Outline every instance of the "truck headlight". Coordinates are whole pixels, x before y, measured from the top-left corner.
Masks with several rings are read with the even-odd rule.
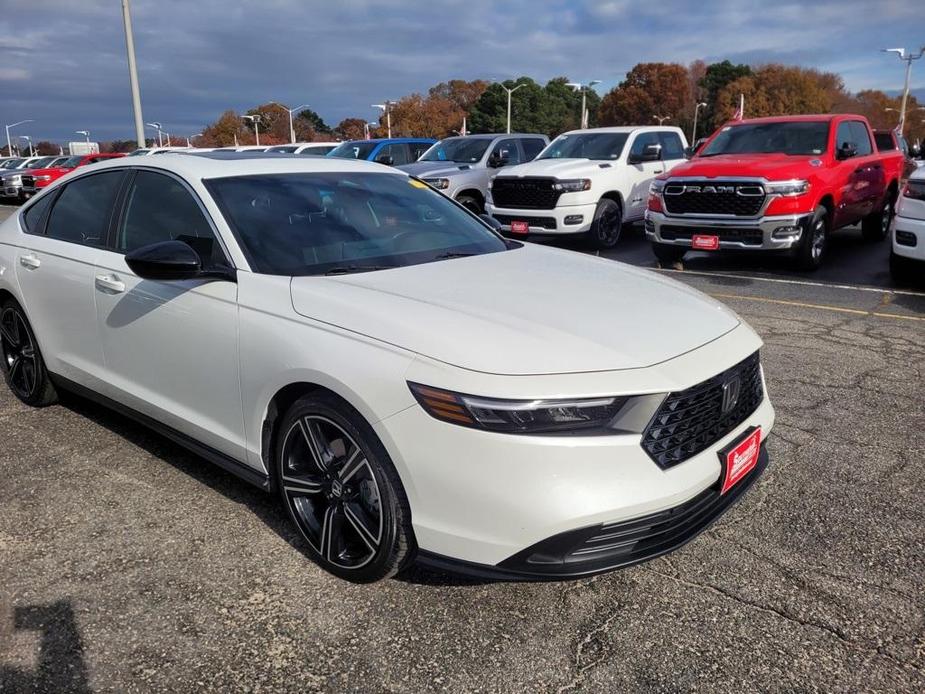
[[[21,183],[21,175],[15,175],[13,176],[5,177],[2,182],[9,185],[16,185]]]
[[[766,192],[769,194],[784,196],[796,196],[804,194],[808,191],[810,186],[808,181],[804,180],[789,180],[785,181],[780,181],[765,183]]]
[[[616,396],[608,397],[560,399],[515,400],[477,397],[408,382],[410,390],[424,410],[433,417],[442,421],[467,427],[512,434],[536,434],[572,432],[612,434],[617,432],[610,426],[629,398]]]
[[[46,181],[51,179],[51,175],[40,175],[38,176],[34,176],[34,180],[41,181]]]
[[[449,186],[449,178],[424,178],[423,181],[434,188],[441,190],[446,190]]]
[[[554,189],[561,192],[577,192],[586,191],[591,189],[591,179],[568,179],[566,180],[559,180],[552,185]]]
[[[661,179],[654,179],[650,182],[649,191],[649,195],[656,195],[661,194],[665,186],[666,181]]]

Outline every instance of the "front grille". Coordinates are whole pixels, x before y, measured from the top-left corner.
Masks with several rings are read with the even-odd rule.
[[[33,187],[35,182],[34,177],[25,174],[22,178],[22,185],[25,187]]]
[[[498,177],[493,180],[491,191],[494,207],[522,209],[554,209],[561,193],[554,189],[555,179],[549,178],[514,178]]]
[[[702,229],[673,225],[663,225],[660,229],[661,237],[666,240],[692,240],[693,235],[706,234],[718,236],[721,241],[739,242],[743,244],[761,246],[763,242],[763,233],[761,229],[756,227],[713,227]]]
[[[716,376],[683,391],[670,393],[643,433],[641,446],[660,468],[668,468],[681,463],[711,446],[739,425],[756,410],[764,397],[758,351],[738,364]],[[722,411],[725,386],[738,377],[740,384],[738,401],[724,415]]]
[[[765,200],[764,188],[758,183],[711,181],[700,182],[668,182],[662,192],[666,211],[670,214],[693,214],[753,217],[759,214]]]
[[[549,217],[522,216],[515,216],[494,214],[494,218],[503,225],[510,226],[512,221],[520,221],[525,222],[531,227],[539,227],[552,230],[556,229],[556,222],[555,218]]]

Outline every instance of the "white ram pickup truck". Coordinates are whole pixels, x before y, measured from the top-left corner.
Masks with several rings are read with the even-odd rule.
[[[618,242],[623,225],[643,219],[651,180],[685,160],[686,139],[682,131],[677,127],[623,126],[570,131],[559,136],[531,162],[505,169],[493,178],[486,210],[501,226],[502,231],[513,236],[584,234],[594,246],[601,249],[612,248]]]

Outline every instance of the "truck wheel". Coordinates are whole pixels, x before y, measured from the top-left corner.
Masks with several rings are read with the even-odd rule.
[[[652,249],[654,254],[661,266],[670,266],[681,261],[686,253],[688,249],[684,247],[653,242]]]
[[[618,243],[622,228],[622,209],[618,203],[608,198],[600,199],[597,205],[591,227],[588,233],[589,240],[592,246],[598,249],[611,249]]]
[[[893,214],[893,204],[892,195],[888,194],[887,199],[878,211],[872,213],[862,219],[862,235],[864,240],[873,242],[883,240],[887,237]]]
[[[795,264],[798,269],[808,271],[816,270],[821,265],[827,246],[828,220],[828,210],[823,206],[819,206],[815,209],[812,219],[804,231],[804,235],[795,251],[794,258]]]
[[[477,215],[484,213],[484,208],[481,202],[476,197],[469,195],[461,195],[455,199],[460,204],[465,207],[470,211]]]

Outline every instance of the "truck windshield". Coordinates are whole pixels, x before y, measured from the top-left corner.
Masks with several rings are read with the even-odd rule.
[[[581,133],[577,134],[564,134],[555,139],[548,147],[541,152],[537,159],[570,158],[598,160],[614,160],[619,158],[628,137],[628,133]]]
[[[77,155],[69,158],[57,165],[62,168],[73,168],[78,166],[84,155]]]
[[[345,142],[333,149],[327,156],[344,158],[348,158],[366,160],[376,146],[376,142],[366,141],[360,141],[356,142]]]
[[[828,121],[803,122],[780,122],[733,125],[725,126],[716,137],[699,152],[698,157],[706,157],[727,154],[753,154],[776,153],[788,155],[819,155],[826,151],[829,128]]]
[[[454,138],[447,138],[436,143],[423,154],[419,160],[433,162],[445,161],[457,163],[475,163],[481,160],[492,140],[484,138],[471,138],[456,137]]]

